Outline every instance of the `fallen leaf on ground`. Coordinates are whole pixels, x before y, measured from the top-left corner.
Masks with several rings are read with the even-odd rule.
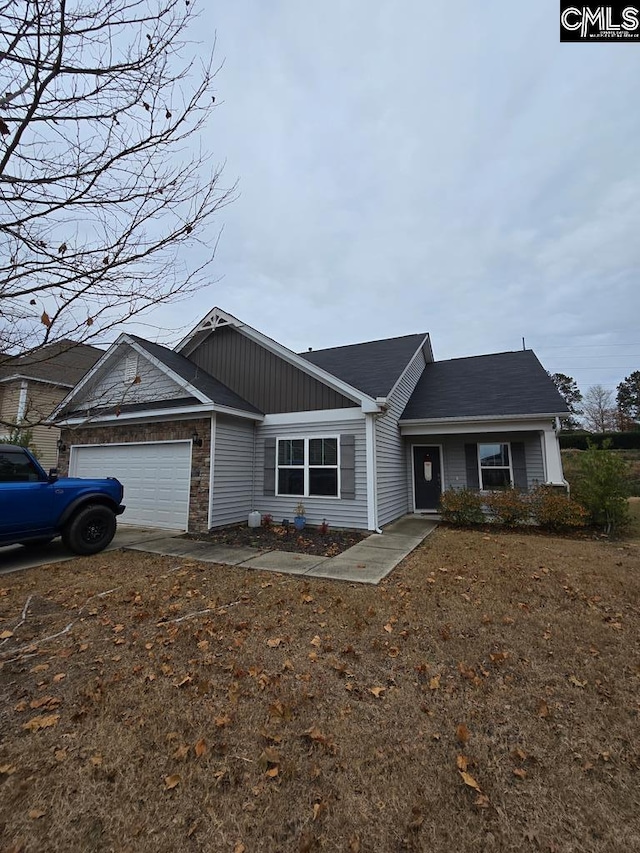
[[[435,690],[439,689],[441,676],[440,674],[432,677],[429,682],[429,687],[431,690]]]
[[[42,817],[46,814],[46,811],[41,809],[33,809],[28,812],[28,817],[33,820],[38,819]]]
[[[174,788],[181,783],[181,777],[178,773],[164,777],[165,790],[170,790]]]
[[[199,739],[196,743],[194,747],[195,754],[198,758],[205,754],[207,749],[206,744],[204,739]]]
[[[101,754],[94,754],[96,755],[92,756],[90,760],[92,765],[96,767],[102,766],[103,760],[103,758]]]
[[[457,740],[463,745],[467,743],[470,737],[470,733],[465,723],[462,723],[457,726],[456,733]]]
[[[11,775],[16,772],[17,768],[16,765],[10,764],[0,765],[0,774],[7,775]]]
[[[374,686],[376,687],[369,688],[369,692],[371,692],[376,698],[380,698],[381,694],[383,694],[386,690],[386,688],[381,686]]]
[[[181,760],[185,758],[188,754],[190,749],[189,745],[182,744],[178,746],[178,747],[173,754],[173,759]]]
[[[514,768],[512,772],[517,777],[521,779],[525,779],[527,776],[527,771],[521,768]]]
[[[65,677],[66,679],[66,674],[64,673],[57,673],[52,679],[54,683],[58,683],[64,679]]]
[[[60,718],[60,714],[53,714],[51,715],[47,715],[35,717],[22,725],[23,729],[34,732],[44,728],[48,728],[56,725]]]
[[[475,778],[465,771],[460,771],[461,778],[465,784],[470,787],[479,792],[481,792],[481,788]]]
[[[588,683],[585,679],[585,681],[580,681],[575,675],[571,675],[568,680],[573,685],[580,688],[584,688],[587,684]]]
[[[6,629],[0,633],[0,639],[7,639],[13,636],[15,636],[14,635],[13,631]]]
[[[468,767],[468,760],[466,756],[462,755],[458,755],[456,759],[456,765],[460,771],[466,771]]]

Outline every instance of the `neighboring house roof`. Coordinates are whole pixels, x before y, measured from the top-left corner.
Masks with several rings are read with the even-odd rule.
[[[219,405],[261,415],[261,411],[218,380],[211,376],[187,358],[172,350],[134,335],[128,336],[151,355],[215,403]]]
[[[423,333],[300,353],[301,357],[341,379],[356,388],[374,398],[387,396],[420,346],[428,340],[428,335]]]
[[[63,339],[43,346],[26,355],[10,358],[0,366],[0,380],[15,377],[34,379],[72,388],[96,362],[104,355],[104,351],[95,347],[65,339]]]
[[[427,365],[402,415],[401,420],[425,420],[445,418],[501,417],[513,415],[560,415],[569,412],[567,405],[531,349],[435,362]]]

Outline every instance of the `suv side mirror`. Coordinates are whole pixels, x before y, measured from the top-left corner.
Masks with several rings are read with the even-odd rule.
[[[49,482],[55,482],[58,478],[58,469],[56,468],[51,468],[50,470],[49,468],[48,478]]]

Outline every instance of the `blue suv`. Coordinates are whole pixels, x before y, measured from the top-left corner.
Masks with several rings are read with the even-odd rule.
[[[86,555],[95,553],[105,548],[112,540],[116,530],[116,517],[124,512],[122,484],[116,478],[98,479],[59,478],[54,468],[47,474],[33,455],[24,447],[0,443],[0,546],[18,543],[27,546],[45,545],[59,535],[67,547],[75,553]]]

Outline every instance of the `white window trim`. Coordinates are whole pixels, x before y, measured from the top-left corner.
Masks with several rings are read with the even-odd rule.
[[[341,468],[340,435],[325,435],[285,435],[276,437],[275,460],[275,497],[337,500],[341,499]],[[337,495],[313,495],[309,493],[309,472],[311,468],[333,469],[337,470]],[[309,441],[315,439],[336,439],[337,455],[337,465],[309,465]],[[304,495],[295,495],[287,493],[279,493],[279,469],[299,469],[304,470]],[[279,465],[279,441],[304,440],[304,465]]]
[[[485,492],[491,492],[496,490],[484,487],[482,474],[483,470],[506,470],[507,466],[482,466],[480,452],[480,447],[484,445],[507,445],[509,457],[509,471],[510,487],[514,488],[514,480],[511,441],[483,441],[477,443],[477,453],[478,465],[479,483],[480,491]]]

